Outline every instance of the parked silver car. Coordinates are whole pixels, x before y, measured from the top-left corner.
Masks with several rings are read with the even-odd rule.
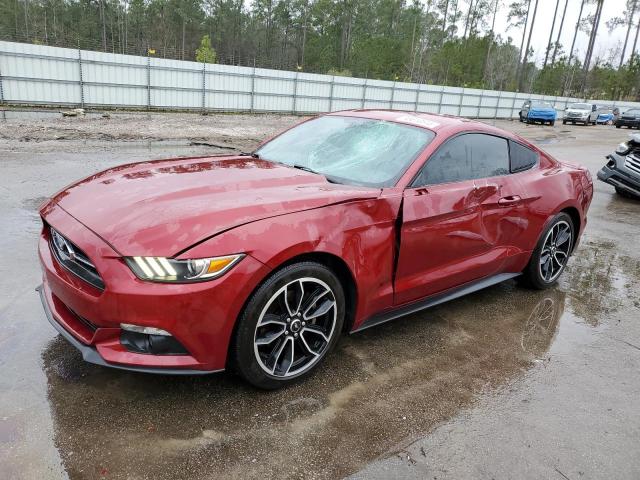
[[[629,141],[619,144],[614,153],[607,156],[608,161],[597,174],[598,179],[615,187],[616,192],[621,196],[638,199],[640,200],[640,133],[632,134]]]
[[[566,125],[569,121],[573,124],[580,123],[587,125],[595,125],[597,121],[599,113],[600,113],[597,105],[588,103],[575,103],[567,106],[563,119],[563,124]]]

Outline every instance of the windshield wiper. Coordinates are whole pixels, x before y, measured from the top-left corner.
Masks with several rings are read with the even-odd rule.
[[[260,159],[260,155],[258,153],[254,152],[240,152],[239,156],[250,156],[253,158]]]
[[[293,164],[292,167],[298,169],[311,173],[323,176],[330,183],[339,184],[341,183],[326,174],[317,171],[309,167],[303,165],[297,164]]]

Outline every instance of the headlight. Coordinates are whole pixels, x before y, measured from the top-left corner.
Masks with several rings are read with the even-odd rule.
[[[626,155],[630,149],[630,148],[627,142],[622,142],[624,143],[620,143],[616,148],[615,152],[618,154],[622,155]]]
[[[581,115],[584,117],[586,117],[590,115],[588,112],[583,112]]]
[[[209,258],[182,260],[163,257],[126,257],[126,262],[137,277],[143,280],[158,282],[183,283],[199,282],[218,278],[228,271],[244,257],[244,253],[226,256]]]

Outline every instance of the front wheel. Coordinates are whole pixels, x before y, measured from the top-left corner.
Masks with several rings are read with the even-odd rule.
[[[555,125],[555,121],[550,121],[550,125],[553,126]]]
[[[242,377],[255,386],[264,389],[275,389],[289,384],[311,373],[322,361],[335,345],[342,330],[345,316],[345,297],[341,283],[334,273],[324,265],[313,262],[300,262],[286,267],[273,274],[253,293],[239,320],[232,349],[233,364]]]
[[[567,213],[561,213],[555,216],[543,233],[532,255],[528,265],[523,272],[523,280],[525,284],[536,289],[544,289],[553,285],[564,270],[571,252],[575,233],[572,219]]]

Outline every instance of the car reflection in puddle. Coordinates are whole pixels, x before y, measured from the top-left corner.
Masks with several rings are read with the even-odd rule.
[[[478,392],[507,382],[545,355],[555,335],[564,306],[565,294],[556,289],[540,292],[523,290],[511,281],[452,302],[343,339],[336,351],[315,376],[290,388],[273,392],[256,391],[229,374],[189,378],[157,376],[114,371],[84,363],[77,353],[60,338],[54,339],[43,354],[55,427],[56,444],[70,477],[95,477],[109,471],[109,478],[142,477],[160,478],[205,477],[215,471],[219,476],[262,477],[266,476],[295,477],[313,471],[319,478],[345,475],[403,440],[423,433],[470,404]]]

